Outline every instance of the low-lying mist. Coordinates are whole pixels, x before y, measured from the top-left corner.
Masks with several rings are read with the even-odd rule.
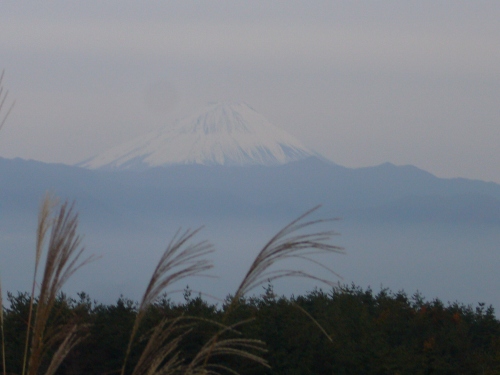
[[[475,305],[480,302],[500,307],[500,279],[496,276],[500,265],[498,253],[500,234],[496,225],[404,223],[388,224],[361,223],[349,220],[341,220],[328,223],[328,229],[333,229],[340,234],[331,240],[334,244],[345,248],[345,254],[335,254],[317,259],[321,264],[334,270],[340,277],[333,276],[319,266],[297,260],[294,264],[281,264],[280,268],[303,268],[319,277],[344,284],[353,283],[362,287],[370,287],[376,291],[384,287],[394,291],[403,290],[409,294],[419,291],[428,300],[438,298],[445,302],[458,302]],[[195,238],[199,241],[207,240],[215,246],[215,252],[209,255],[215,267],[207,273],[207,277],[194,278],[170,291],[172,300],[183,301],[183,291],[188,285],[193,295],[202,294],[216,303],[235,291],[257,253],[274,234],[295,218],[227,218],[211,219],[200,217],[140,219],[125,218],[119,223],[94,223],[86,221],[83,214],[79,228],[87,254],[94,254],[102,257],[78,271],[65,287],[65,292],[72,295],[83,290],[99,302],[112,303],[122,295],[133,300],[139,299],[159,258],[178,229],[204,227]],[[36,217],[8,218],[3,217],[0,226],[0,250],[2,254],[1,274],[3,289],[12,292],[29,290],[33,271]],[[297,295],[318,288],[329,289],[327,285],[298,278],[287,278],[273,283],[276,294]],[[320,209],[314,217],[325,217]],[[257,289],[252,292],[258,295],[264,291]]]

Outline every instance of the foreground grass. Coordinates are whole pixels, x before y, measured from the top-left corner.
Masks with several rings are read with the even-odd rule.
[[[168,314],[151,326],[148,313],[156,304],[162,294],[168,291],[171,286],[190,277],[201,275],[213,267],[207,256],[214,250],[207,241],[195,242],[194,238],[199,230],[179,231],[169,244],[154,270],[141,300],[134,308],[133,314],[128,317],[133,319],[121,328],[128,327],[128,343],[123,350],[119,369],[114,365],[110,372],[124,374],[203,374],[238,373],[228,361],[219,358],[237,357],[242,361],[249,361],[263,368],[269,368],[269,363],[262,355],[266,351],[264,341],[258,338],[242,335],[244,329],[253,319],[246,316],[240,319],[234,319],[247,294],[267,282],[284,277],[305,277],[333,285],[329,279],[319,279],[313,274],[297,269],[282,269],[278,266],[283,260],[295,258],[318,265],[313,257],[326,253],[339,253],[342,249],[330,243],[334,231],[313,231],[318,226],[332,220],[307,220],[316,207],[287,225],[270,240],[259,253],[232,297],[228,298],[222,317],[196,316],[183,313],[176,316]],[[10,365],[14,373],[31,375],[40,374],[53,375],[75,347],[92,333],[92,319],[86,319],[90,313],[87,300],[75,306],[63,298],[57,299],[65,282],[78,270],[94,258],[84,258],[77,229],[77,215],[67,202],[60,205],[48,195],[41,205],[38,221],[32,289],[28,295],[20,295],[16,301],[10,295],[10,303],[17,312],[26,312],[23,350],[16,349],[22,356],[5,353],[10,343],[4,340],[5,321],[0,298],[2,339],[2,368],[5,375]],[[205,327],[210,334],[201,336],[195,340],[199,343],[196,354],[187,356],[181,343],[200,327]],[[83,317],[79,311],[86,311]]]

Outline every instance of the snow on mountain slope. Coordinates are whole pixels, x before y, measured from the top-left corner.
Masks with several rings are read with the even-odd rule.
[[[172,127],[168,126],[111,149],[77,165],[92,169],[137,169],[178,164],[227,165],[277,165],[318,155],[303,146],[300,142],[283,130],[279,129],[246,104],[231,102],[222,102],[211,104]]]

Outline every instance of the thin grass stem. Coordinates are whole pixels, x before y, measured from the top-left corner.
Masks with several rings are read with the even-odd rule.
[[[48,322],[59,292],[64,284],[78,269],[92,261],[96,258],[92,256],[80,261],[84,248],[80,247],[81,237],[77,234],[78,216],[73,210],[73,205],[69,206],[67,201],[61,205],[57,214],[53,218],[49,217],[55,202],[46,196],[40,212],[37,235],[36,262],[34,276],[34,286],[36,283],[38,267],[43,250],[45,237],[50,228],[50,234],[47,248],[45,265],[36,308],[33,307],[34,289],[31,298],[30,309],[34,315],[33,325],[29,324],[27,336],[31,332],[30,347],[30,352],[27,366],[23,366],[23,371],[29,375],[34,375],[38,374],[47,351],[57,343],[61,343],[51,360],[47,371],[54,372],[72,347],[79,342],[82,327],[76,324],[65,327],[60,326],[52,330],[48,329]],[[24,361],[28,357],[27,350]]]
[[[2,359],[2,363],[3,375],[6,375],[6,362],[5,347],[4,328],[3,307],[3,297],[1,281],[0,279],[0,323],[1,339]]]
[[[51,195],[47,193],[43,200],[39,211],[37,231],[35,255],[35,261],[32,285],[32,290],[31,290],[27,325],[24,351],[22,369],[22,375],[25,375],[28,355],[28,351],[30,339],[32,316],[33,318],[34,303],[38,269],[45,242],[46,235],[52,224],[50,217],[51,210],[58,203]]]
[[[325,223],[331,222],[338,219],[323,219],[304,221],[305,218],[309,216],[321,206],[317,206],[303,214],[282,229],[264,246],[255,259],[242,281],[235,294],[234,299],[237,300],[245,295],[251,290],[260,285],[269,279],[275,280],[283,277],[294,276],[298,276],[322,281],[326,281],[307,272],[290,270],[281,270],[269,272],[269,268],[278,262],[288,259],[297,258],[310,259],[306,256],[321,253],[343,253],[343,248],[328,243],[337,232],[330,230],[301,234],[294,234],[306,229]]]
[[[4,90],[2,82],[4,77],[5,70],[2,70],[2,72],[0,75],[0,114],[9,94],[8,90],[6,90],[4,94],[3,92]],[[15,100],[14,100],[8,109],[2,120],[0,122],[0,129],[2,128],[6,121],[15,104]]]

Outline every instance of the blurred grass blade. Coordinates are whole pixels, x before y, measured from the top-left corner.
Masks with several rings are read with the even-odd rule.
[[[3,375],[6,375],[6,368],[5,351],[5,347],[4,328],[3,307],[3,298],[1,280],[0,281],[0,321],[1,341],[2,359],[2,363]]]

